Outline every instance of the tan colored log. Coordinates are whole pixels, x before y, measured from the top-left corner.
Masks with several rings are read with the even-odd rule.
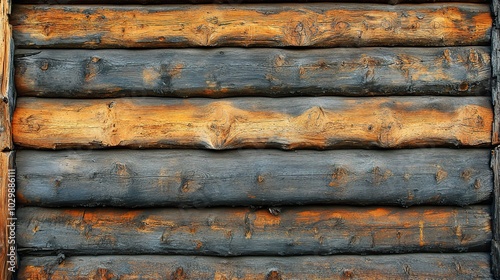
[[[10,125],[12,107],[14,103],[13,66],[13,56],[14,50],[12,40],[12,29],[9,23],[8,14],[10,11],[10,1],[2,0],[0,6],[0,87],[0,151],[9,150],[12,148],[11,128],[11,123]]]
[[[48,255],[58,252],[70,255],[163,254],[234,256],[245,255],[302,255],[307,254],[324,255],[350,253],[356,254],[377,253],[489,251],[492,237],[490,206],[452,207],[413,207],[409,208],[383,207],[326,207],[301,207],[258,209],[236,208],[183,209],[175,208],[161,209],[155,208],[133,210],[105,208],[47,208],[27,207],[19,208],[17,212],[19,219],[18,242],[24,253]]]
[[[275,3],[292,2],[289,0],[16,0],[16,3],[23,4],[85,4],[150,4],[148,5],[155,4],[231,4],[254,3]],[[461,1],[453,0],[294,0],[293,2],[349,2],[362,4],[369,3],[391,4],[392,5],[400,4],[423,3],[448,2],[479,3],[488,3],[488,0],[459,0]]]
[[[122,147],[147,148],[182,147],[217,149],[252,148],[274,148],[293,149],[306,148],[325,149],[347,147],[371,147],[394,148],[439,146],[490,146],[493,114],[489,97],[423,97],[359,98],[319,97],[315,98],[238,98],[219,100],[202,99],[132,98],[83,100],[20,98],[13,119],[14,142],[23,147],[48,149]]]
[[[21,47],[92,48],[141,48],[211,46],[321,47],[384,46],[431,46],[482,45],[489,44],[492,21],[489,4],[466,4],[460,3],[409,5],[396,6],[387,5],[318,3],[315,4],[277,4],[255,5],[173,5],[151,6],[78,6],[26,5],[14,6],[14,12],[11,20],[16,44]]]
[[[14,271],[17,267],[17,256],[15,255],[17,251],[15,240],[15,232],[16,226],[15,213],[15,173],[9,173],[9,169],[14,168],[14,152],[2,152],[0,155],[0,279],[11,279]]]
[[[313,279],[317,280],[376,279],[491,279],[489,253],[431,254],[426,254],[402,254],[367,256],[310,256],[288,257],[239,257],[227,258],[184,256],[157,256],[153,255],[133,256],[83,256],[67,257],[63,259],[63,255],[47,257],[27,257],[22,259],[23,265],[17,279],[50,279],[54,280],[65,279],[127,279],[160,280],[183,279],[214,279],[218,280],[227,279],[240,280],[271,279]]]

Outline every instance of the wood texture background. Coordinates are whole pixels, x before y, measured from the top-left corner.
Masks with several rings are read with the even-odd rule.
[[[268,96],[274,97],[283,96],[330,95],[359,96],[388,95],[440,95],[491,95],[491,67],[489,47],[449,47],[445,48],[346,48],[299,50],[224,48],[210,49],[120,50],[17,50],[16,55],[16,87],[21,96],[77,98],[91,98],[133,96],[189,97]]]
[[[325,280],[336,279],[343,280],[352,278],[357,279],[424,279],[428,278],[451,279],[470,279],[471,275],[478,279],[491,279],[489,253],[462,253],[460,254],[409,254],[366,256],[310,256],[281,258],[273,257],[248,257],[226,258],[182,256],[95,256],[67,257],[59,264],[61,257],[30,257],[24,258],[24,265],[18,274],[21,279],[37,279],[41,278],[60,279],[77,279],[78,277],[86,279],[146,279],[150,280],[191,279],[228,279],[243,280],[264,279],[268,280],[277,279],[294,279],[299,275],[305,279],[312,279]]]
[[[493,175],[490,167],[490,149],[453,149],[411,149],[409,150],[381,151],[353,150],[313,151],[244,150],[221,152],[194,150],[145,150],[141,151],[119,150],[91,151],[18,151],[16,158],[18,166],[18,198],[23,205],[59,207],[64,206],[169,207],[206,207],[210,206],[255,205],[269,206],[325,203],[359,205],[395,205],[408,206],[422,204],[466,205],[484,202],[491,199],[493,190]]]
[[[48,149],[125,147],[146,148],[169,148],[173,147],[214,149],[257,148],[277,148],[288,149],[311,148],[315,149],[379,147],[383,148],[473,146],[490,146],[493,116],[490,97],[402,97],[380,98],[342,98],[338,97],[322,98],[238,98],[215,101],[200,99],[125,98],[100,100],[81,100],[20,98],[13,119],[14,142],[23,147]]]
[[[310,4],[289,4],[245,5],[234,6],[218,5],[112,6],[99,7],[95,6],[15,5],[11,20],[16,44],[20,47],[91,48],[134,48],[231,46],[240,47],[350,47],[373,46],[424,46],[489,45],[492,22],[489,5],[483,4],[428,4],[395,6],[386,5],[356,4],[312,3]]]
[[[452,207],[413,207],[408,209],[385,207],[331,207],[284,207],[274,212],[267,209],[235,208],[187,209],[166,208],[140,209],[83,208],[57,209],[30,207],[18,208],[19,225],[17,235],[18,243],[26,254],[50,255],[58,251],[70,255],[172,254],[229,256],[248,255],[271,255],[276,256],[313,254],[322,255],[347,253],[351,254],[380,253],[485,251],[490,249],[492,236],[490,206]]]

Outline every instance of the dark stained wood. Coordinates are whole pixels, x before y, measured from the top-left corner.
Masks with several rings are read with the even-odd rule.
[[[458,146],[490,146],[493,114],[491,107],[491,99],[487,97],[415,97],[361,98],[317,97],[313,98],[235,98],[216,101],[206,99],[126,98],[95,100],[45,99],[35,98],[19,98],[13,121],[13,136],[16,144],[23,147],[53,149],[123,147],[146,148],[167,148],[174,147],[215,149],[256,148],[271,148],[294,149],[304,148],[325,149],[346,147],[351,148],[362,148],[377,147],[388,148]]]
[[[462,253],[460,254],[410,254],[367,256],[311,256],[289,257],[237,257],[229,258],[178,256],[95,256],[67,257],[59,263],[62,257],[27,257],[22,259],[24,265],[18,275],[20,280],[25,279],[151,279],[159,280],[182,279],[232,279],[236,280],[271,279],[337,279],[342,280],[351,278],[358,279],[479,279],[492,279],[490,268],[490,259],[488,253]]]
[[[286,205],[328,203],[338,204],[385,205],[443,204],[448,205],[464,205],[477,203],[490,199],[493,188],[492,172],[489,166],[491,151],[487,149],[458,150],[452,149],[414,149],[410,150],[384,151],[349,150],[345,151],[299,151],[289,152],[270,150],[244,150],[221,152],[214,152],[198,150],[150,150],[142,151],[120,150],[94,151],[19,151],[16,158],[19,179],[17,194],[23,205],[51,206],[94,206],[101,205],[121,207],[193,206],[198,207],[244,205]]]
[[[256,5],[210,5],[106,6],[22,5],[15,6],[10,22],[13,26],[15,43],[20,47],[87,48],[140,48],[217,46],[268,47],[303,47],[422,46],[489,45],[492,22],[489,4],[431,4],[392,6],[388,5],[356,4],[312,3],[310,4],[278,4]]]
[[[19,94],[23,96],[78,98],[90,98],[132,96],[173,96],[190,97],[194,96],[215,97],[240,96],[274,96],[327,95],[362,96],[387,95],[491,95],[490,47],[453,47],[449,48],[398,48],[324,49],[302,50],[221,48],[215,49],[137,50],[19,50],[16,56],[16,86]]]
[[[493,171],[494,177],[494,193],[492,217],[493,238],[491,251],[492,259],[492,271],[496,278],[496,279],[500,278],[500,248],[499,244],[500,238],[500,147],[496,147],[494,151],[492,156],[491,167]]]
[[[57,251],[68,255],[153,254],[211,255],[222,256],[253,255],[289,255],[318,254],[322,255],[346,253],[360,254],[366,253],[445,252],[490,251],[492,237],[490,207],[486,206],[454,207],[420,207],[406,208],[346,207],[302,207],[263,209],[235,208],[187,209],[178,208],[162,209],[123,210],[107,208],[73,208],[63,209],[28,207],[18,209],[19,226],[17,233],[18,244],[26,254],[51,254]]]

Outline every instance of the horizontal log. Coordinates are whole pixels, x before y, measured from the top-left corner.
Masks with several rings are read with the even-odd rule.
[[[391,95],[491,95],[490,47],[455,47],[451,48],[400,48],[322,49],[303,50],[222,48],[218,49],[132,50],[18,50],[16,56],[16,85],[19,95],[27,96],[77,98],[90,98],[132,96],[147,96],[218,97],[254,95],[267,96],[332,95],[354,96]]]
[[[258,209],[238,208],[188,209],[157,209],[123,210],[107,208],[79,208],[59,209],[30,207],[18,208],[17,242],[25,254],[52,254],[56,251],[71,255],[150,254],[212,255],[223,256],[252,255],[291,255],[318,254],[322,255],[346,253],[358,254],[373,253],[438,252],[489,251],[492,236],[490,206],[470,206],[470,208],[444,207],[386,208],[362,207],[305,207]]]
[[[490,33],[492,22],[489,4],[430,4],[393,6],[387,5],[357,4],[313,3],[311,4],[283,4],[253,5],[202,5],[112,6],[14,5],[11,21],[13,27],[15,43],[20,47],[87,48],[140,48],[221,46],[270,47],[327,47],[378,46],[423,46],[488,45],[490,41]]]
[[[18,275],[18,279],[124,279],[232,279],[237,280],[270,279],[344,279],[348,278],[363,279],[472,279],[492,279],[488,253],[464,253],[460,254],[416,254],[365,256],[311,256],[289,257],[240,257],[226,258],[182,256],[87,256],[69,257],[60,262],[62,258],[54,257],[27,257],[22,259],[23,265]]]
[[[52,5],[57,4],[63,5],[68,4],[72,5],[77,4],[129,4],[175,4],[231,4],[254,3],[282,3],[291,2],[290,0],[16,0],[16,4],[48,4]],[[361,4],[368,3],[375,3],[396,5],[397,4],[420,3],[451,2],[478,3],[488,3],[490,0],[459,0],[461,1],[453,0],[296,0],[292,2],[348,2]]]
[[[244,150],[220,152],[213,152],[198,150],[152,150],[140,151],[122,150],[86,151],[18,151],[16,158],[18,182],[17,191],[19,202],[25,205],[48,206],[97,206],[134,207],[172,206],[193,207],[244,205],[286,205],[328,203],[338,204],[385,205],[407,205],[423,204],[465,205],[478,203],[490,199],[493,187],[493,175],[489,166],[490,150],[472,149],[420,149],[414,150],[376,151],[357,150],[339,151],[302,151],[288,152],[272,150]]]
[[[351,148],[365,148],[374,147],[393,148],[441,146],[489,146],[491,142],[492,117],[491,99],[486,97],[413,97],[367,98],[318,97],[314,98],[238,98],[216,101],[205,99],[125,98],[98,100],[86,100],[19,98],[12,124],[15,144],[25,147],[50,149],[119,147],[152,148],[174,147],[219,149],[250,148],[272,148],[295,149],[304,148],[325,149],[346,147]]]

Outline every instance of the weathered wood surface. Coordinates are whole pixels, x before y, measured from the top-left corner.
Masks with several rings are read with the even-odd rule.
[[[383,151],[349,150],[345,151],[300,151],[288,152],[272,150],[245,150],[218,152],[195,150],[150,150],[142,151],[120,150],[92,151],[18,151],[16,159],[19,180],[17,194],[21,203],[25,205],[48,206],[101,206],[130,207],[187,206],[204,207],[208,206],[257,205],[271,206],[276,205],[314,204],[321,203],[375,205],[398,205],[407,206],[420,204],[469,205],[490,199],[493,189],[493,175],[489,166],[491,150],[487,149],[458,150],[452,149],[413,149],[411,150]]]
[[[19,272],[18,279],[143,279],[157,280],[162,279],[227,279],[242,280],[265,279],[269,280],[276,279],[357,279],[487,279],[493,279],[490,270],[490,259],[488,253],[463,253],[459,254],[410,254],[367,256],[311,256],[289,257],[238,257],[228,258],[185,256],[95,256],[67,257],[60,263],[61,258],[53,257],[27,257],[22,259],[24,265]]]
[[[13,272],[9,270],[9,267],[17,267],[17,256],[12,256],[12,252],[16,253],[15,234],[15,222],[14,217],[9,210],[9,204],[12,209],[13,204],[16,202],[14,193],[8,191],[13,189],[9,187],[9,169],[14,168],[14,152],[2,152],[0,155],[0,231],[0,279],[6,279],[4,280],[12,279]],[[11,247],[15,248],[13,251]]]
[[[27,207],[18,209],[19,226],[17,232],[18,243],[24,254],[44,255],[59,252],[70,255],[153,254],[210,255],[223,256],[252,255],[296,255],[311,254],[320,255],[350,253],[356,254],[373,253],[440,252],[490,251],[492,238],[490,206],[472,206],[468,208],[439,206],[431,207],[398,208],[386,207],[344,207],[302,207],[261,209],[241,208],[180,209],[182,208],[126,210],[107,208],[49,208]]]
[[[13,110],[14,102],[14,90],[13,73],[14,69],[13,65],[14,47],[12,40],[12,29],[9,23],[8,16],[10,12],[10,1],[2,0],[0,7],[0,100],[0,151],[3,151],[12,149],[11,124],[11,113]]]
[[[101,6],[27,5],[15,5],[11,19],[16,46],[23,47],[85,48],[138,48],[221,46],[310,47],[395,46],[424,46],[489,45],[492,22],[489,4],[438,4],[404,5],[400,6],[363,4],[310,3],[301,4],[240,5],[236,6],[222,5]]]
[[[292,2],[289,0],[15,0],[16,3],[21,4],[51,4],[49,5],[60,4],[62,5],[67,4],[123,4],[201,4],[232,4],[255,3],[275,3]],[[477,3],[489,3],[489,0],[459,0],[461,1],[453,0],[294,0],[293,2],[346,2],[362,4],[367,3],[375,3],[395,5],[398,4],[421,3],[450,2]]]
[[[274,96],[327,95],[362,96],[387,95],[491,95],[491,67],[489,47],[454,47],[450,48],[392,48],[330,49],[299,50],[223,48],[219,49],[133,50],[20,50],[16,52],[16,87],[21,96],[80,98],[131,96],[173,96],[190,97],[194,96],[215,97],[240,96]]]
[[[500,279],[500,248],[499,244],[500,238],[500,147],[496,147],[492,154],[491,169],[492,167],[494,177],[493,178],[494,188],[493,196],[492,226],[493,230],[492,253],[492,269],[494,276],[495,274],[496,279]]]
[[[315,149],[380,147],[387,148],[457,146],[490,146],[491,140],[492,118],[491,99],[487,97],[412,97],[368,98],[317,97],[313,98],[237,98],[215,101],[208,99],[128,98],[89,100],[19,98],[12,122],[14,142],[19,146],[46,149],[118,147],[157,148],[174,147],[220,149],[249,148],[277,148],[288,149],[311,148]]]

